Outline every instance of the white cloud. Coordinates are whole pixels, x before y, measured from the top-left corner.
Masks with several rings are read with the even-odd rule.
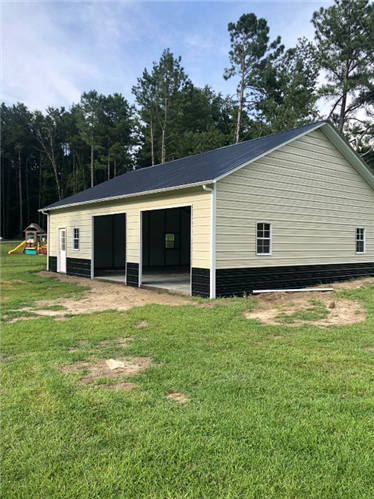
[[[131,53],[119,55],[124,37],[136,42],[139,37],[125,11],[130,13],[136,9],[133,4],[80,4],[76,3],[66,4],[40,3],[16,3],[3,5],[2,84],[4,101],[9,104],[19,101],[23,102],[32,110],[37,108],[43,110],[48,106],[70,105],[78,101],[82,92],[95,88],[100,91],[122,92],[122,82],[126,82],[126,76],[131,75]]]
[[[305,35],[312,39],[313,31],[310,21],[311,15],[323,2],[240,2],[236,1],[222,2],[171,1],[167,2],[125,1],[81,1],[58,2],[53,0],[48,2],[4,2],[2,8],[3,13],[2,32],[2,77],[3,99],[7,104],[23,102],[30,108],[43,110],[48,106],[68,106],[78,101],[82,92],[94,89],[101,93],[107,94],[115,92],[121,93],[131,102],[135,101],[130,91],[145,67],[151,69],[153,61],[158,61],[163,50],[169,47],[176,57],[182,55],[182,65],[194,83],[199,86],[209,84],[217,91],[233,94],[237,83],[234,79],[227,81],[223,79],[224,68],[229,65],[230,42],[227,27],[228,21],[236,22],[244,12],[255,12],[258,17],[265,17],[271,29],[271,39],[280,34],[287,47],[294,45],[298,37]]]

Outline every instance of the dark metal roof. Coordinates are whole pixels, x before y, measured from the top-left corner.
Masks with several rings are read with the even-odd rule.
[[[43,208],[45,210],[76,204],[86,203],[124,196],[128,196],[166,189],[171,189],[196,184],[210,182],[238,167],[297,137],[318,127],[326,122],[322,121],[304,126],[213,150],[208,152],[129,172],[88,189]]]

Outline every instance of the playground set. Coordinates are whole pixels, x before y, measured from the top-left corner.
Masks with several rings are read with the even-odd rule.
[[[32,223],[24,230],[25,236],[25,240],[21,242],[18,246],[8,252],[9,255],[12,254],[21,249],[23,249],[23,253],[30,255],[35,255],[39,254],[46,255],[47,253],[47,235],[45,231],[36,223]]]

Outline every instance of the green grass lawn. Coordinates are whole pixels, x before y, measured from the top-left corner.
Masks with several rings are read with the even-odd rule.
[[[374,349],[374,291],[374,285],[352,291],[344,291],[342,297],[360,300],[368,311],[367,321],[354,325],[322,329],[312,326],[265,326],[244,317],[241,313],[253,306],[253,299],[226,300],[211,308],[188,306],[177,307],[150,305],[124,313],[108,312],[76,316],[59,323],[48,317],[13,323],[3,322],[1,336],[2,364],[2,498],[178,499],[185,498],[296,498],[374,498]],[[10,284],[2,290],[2,304],[8,313],[37,299],[81,295],[78,287],[33,275],[45,265],[45,257],[2,256],[2,279]],[[88,361],[94,358],[114,358],[125,355],[152,358],[152,367],[128,380],[139,384],[131,391],[101,389],[99,383],[85,384],[79,381],[80,372],[62,373],[60,369],[78,361]],[[183,404],[165,398],[170,391],[182,392],[190,399]],[[118,339],[132,336],[127,347],[120,346]],[[141,330],[136,327],[142,320],[148,323]]]

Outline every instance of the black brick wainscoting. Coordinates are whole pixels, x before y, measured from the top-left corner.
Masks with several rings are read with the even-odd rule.
[[[67,274],[70,275],[91,278],[91,260],[87,259],[67,258],[66,266]]]
[[[127,268],[126,273],[127,277],[126,280],[126,284],[129,286],[138,287],[139,285],[139,264],[137,263],[131,263],[127,262]]]
[[[234,295],[241,296],[245,293],[250,294],[257,289],[282,289],[293,288],[298,289],[309,286],[314,286],[323,283],[328,283],[366,276],[374,276],[374,262],[372,263],[360,263],[321,265],[299,266],[273,267],[251,268],[223,269],[217,269],[216,274],[216,293],[217,297],[233,296]]]
[[[192,268],[192,296],[200,296],[206,298],[210,298],[210,270],[201,268]]]
[[[49,256],[49,271],[53,272],[57,272],[57,257],[53,256]]]

